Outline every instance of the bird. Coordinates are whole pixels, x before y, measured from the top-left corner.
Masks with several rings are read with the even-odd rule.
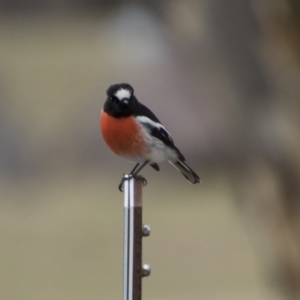
[[[183,155],[175,145],[173,139],[170,134],[151,110],[141,103],[135,96],[133,87],[128,82],[110,85],[106,92],[107,98],[100,113],[100,130],[104,140],[108,147],[117,155],[136,164],[129,174],[129,176],[123,176],[118,188],[122,193],[124,181],[137,176],[140,171],[148,164],[157,171],[161,171],[158,164],[166,160],[184,175],[183,176],[194,185],[200,182],[200,178],[187,164]],[[143,177],[143,181],[146,185],[147,182]]]

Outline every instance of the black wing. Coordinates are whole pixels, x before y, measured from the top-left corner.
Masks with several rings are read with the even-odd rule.
[[[155,137],[162,141],[165,144],[171,148],[175,150],[178,156],[178,159],[185,161],[185,159],[181,152],[179,150],[174,144],[174,142],[172,138],[168,132],[162,127],[153,127],[150,125],[149,127],[149,124],[144,124],[150,128],[151,130],[150,134]]]
[[[157,138],[166,144],[167,146],[174,147],[174,142],[172,138],[168,132],[162,127],[157,127],[150,125],[152,124],[147,124],[143,123],[150,129],[150,134],[155,137]]]
[[[174,142],[171,136],[168,132],[163,126],[159,120],[150,109],[149,109],[145,106],[143,104],[139,103],[139,107],[136,111],[136,116],[146,117],[148,118],[155,123],[157,123],[157,125],[146,122],[142,122],[144,126],[146,126],[149,130],[150,134],[154,137],[160,140],[165,144],[176,151],[178,155],[178,158],[182,160],[183,161],[185,161],[185,159],[181,152],[179,150],[174,144]]]
[[[135,116],[143,116],[147,117],[153,121],[157,123],[161,123],[159,120],[151,110],[144,105],[142,103],[138,102],[138,106],[136,107]]]

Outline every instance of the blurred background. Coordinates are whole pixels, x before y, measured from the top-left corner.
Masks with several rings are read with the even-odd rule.
[[[0,7],[0,244],[0,298],[14,300],[57,299],[122,299],[122,262],[123,196],[117,189],[122,173],[130,171],[132,165],[111,153],[104,143],[98,129],[99,113],[106,98],[105,91],[112,83],[127,82],[133,85],[137,98],[153,110],[168,129],[189,163],[202,179],[201,185],[192,186],[168,164],[162,164],[160,174],[147,167],[143,172],[149,183],[144,189],[144,221],[152,225],[152,236],[144,241],[144,262],[152,265],[152,275],[143,282],[144,299],[162,300],[201,299],[285,300],[300,299],[300,151],[299,118],[300,72],[300,5],[298,0],[177,0],[167,1],[23,0],[0,0]]]

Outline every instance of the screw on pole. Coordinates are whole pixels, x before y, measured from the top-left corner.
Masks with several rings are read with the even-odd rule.
[[[127,179],[124,183],[124,253],[123,288],[123,300],[142,300],[142,278],[150,275],[151,270],[149,265],[146,264],[142,265],[142,238],[150,235],[150,225],[143,225],[142,220],[142,196],[143,178],[139,176],[135,178],[125,175]]]

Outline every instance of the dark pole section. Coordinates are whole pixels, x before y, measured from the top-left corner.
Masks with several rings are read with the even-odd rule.
[[[134,197],[133,201],[134,209],[134,217],[133,221],[134,233],[133,260],[133,300],[138,300],[142,299],[142,180],[133,179],[134,183]]]
[[[143,181],[141,176],[136,178],[131,178],[125,181],[124,186],[124,255],[123,296],[123,300],[142,300],[142,277],[150,275],[150,269],[148,265],[142,266],[142,236],[149,236],[150,230],[148,225],[143,226],[142,221],[142,193]]]

